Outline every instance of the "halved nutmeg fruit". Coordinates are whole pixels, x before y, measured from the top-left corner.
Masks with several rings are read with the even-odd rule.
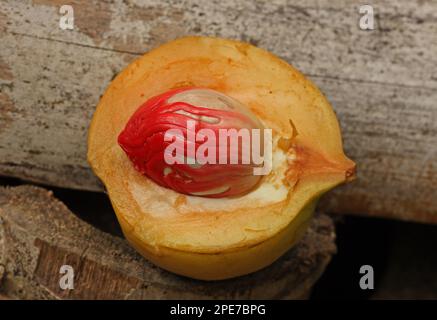
[[[353,178],[356,165],[344,155],[339,126],[334,112],[322,93],[300,73],[285,62],[265,51],[245,43],[223,39],[203,37],[188,37],[173,41],[149,52],[131,64],[114,79],[102,98],[93,117],[88,138],[88,160],[95,173],[104,183],[126,238],[142,255],[164,269],[193,278],[209,280],[225,279],[253,272],[269,265],[294,245],[303,234],[320,196],[330,189]]]

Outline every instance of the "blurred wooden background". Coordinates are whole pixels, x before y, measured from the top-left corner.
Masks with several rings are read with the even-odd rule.
[[[88,125],[100,96],[113,77],[129,63],[148,50],[165,42],[184,35],[209,35],[243,40],[269,50],[295,66],[316,83],[331,102],[340,119],[347,154],[358,163],[358,180],[327,195],[320,206],[329,212],[378,216],[433,223],[437,221],[437,1],[373,1],[362,3],[358,0],[306,1],[275,0],[271,1],[225,0],[199,1],[159,0],[51,0],[0,0],[0,177],[14,177],[48,186],[71,208],[79,206],[82,219],[101,227],[116,226],[113,213],[100,205],[109,206],[107,199],[97,193],[71,192],[68,188],[101,192],[103,188],[86,164],[86,137]],[[302,243],[276,264],[260,273],[234,281],[207,285],[175,276],[154,267],[131,250],[123,240],[100,232],[77,218],[48,192],[35,187],[24,186],[11,189],[0,188],[0,291],[13,298],[45,297],[66,298],[51,277],[60,262],[68,262],[85,266],[78,278],[88,289],[75,291],[69,298],[100,297],[120,298],[217,297],[305,297],[323,271],[335,250],[333,225],[326,216],[318,217]],[[436,297],[435,256],[432,251],[434,226],[421,226],[381,220],[347,217],[345,226],[339,223],[339,252],[315,296],[331,296],[335,288],[344,289],[343,295],[350,298],[351,290],[359,290],[356,280],[358,267],[365,262],[374,265],[380,278],[377,284],[382,289],[373,297]],[[372,4],[375,14],[375,29],[367,32],[359,28],[361,4]],[[61,30],[59,7],[64,4],[72,4],[76,23],[74,30]],[[263,281],[273,276],[278,280],[266,289]],[[3,178],[4,184],[16,184],[16,179]]]
[[[334,226],[331,219],[325,215],[316,215],[302,240],[295,246],[270,266],[252,274],[232,279],[211,282],[195,280],[173,274],[155,266],[140,256],[124,239],[101,231],[80,219],[75,215],[60,201],[54,198],[52,192],[36,186],[20,186],[12,188],[0,187],[0,299],[2,294],[15,299],[302,299],[308,297],[314,284],[323,272],[336,250]],[[59,268],[63,265],[70,265],[74,271],[74,290],[62,290],[59,285],[61,276]],[[89,207],[85,215],[104,215],[106,212],[92,212]]]
[[[59,26],[61,0],[0,0],[0,175],[16,177],[49,185],[88,190],[103,190],[86,163],[86,138],[88,125],[99,98],[112,78],[131,61],[146,51],[167,41],[185,35],[208,35],[240,39],[269,50],[294,65],[316,83],[330,100],[340,119],[347,154],[358,163],[358,180],[329,194],[323,201],[323,208],[333,212],[383,216],[433,223],[437,220],[437,1],[371,1],[375,14],[375,29],[364,31],[359,28],[359,1],[336,0],[332,1],[237,1],[229,0],[207,1],[142,1],[126,0],[96,1],[80,0],[66,1],[74,7],[75,30],[62,30]]]

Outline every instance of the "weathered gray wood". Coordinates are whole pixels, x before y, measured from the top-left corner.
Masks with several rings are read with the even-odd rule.
[[[272,265],[256,273],[230,280],[211,282],[193,280],[172,274],[152,265],[140,256],[122,239],[102,232],[87,224],[72,214],[63,203],[55,199],[48,190],[30,186],[21,186],[13,188],[0,188],[0,293],[11,298],[36,299],[70,298],[75,299],[230,299],[290,299],[305,298],[329,262],[336,249],[334,242],[335,234],[332,220],[325,215],[316,215],[304,237],[297,245]],[[71,265],[75,271],[74,290],[60,290],[59,283],[61,275],[59,271],[62,265]]]
[[[373,2],[376,15],[376,30],[363,32],[358,26],[360,1],[298,1],[288,4],[281,0],[270,2],[221,0],[200,2],[190,1],[73,1],[77,25],[75,31],[63,31],[58,26],[59,19],[58,8],[64,1],[1,1],[0,7],[0,174],[53,185],[91,190],[102,190],[86,162],[86,130],[98,99],[113,76],[142,52],[173,38],[188,34],[203,34],[242,39],[267,49],[289,61],[310,77],[328,97],[338,114],[343,128],[346,151],[358,164],[359,176],[356,182],[329,195],[324,202],[327,209],[335,212],[377,215],[418,221],[437,222],[437,150],[437,76],[437,2],[395,1]]]

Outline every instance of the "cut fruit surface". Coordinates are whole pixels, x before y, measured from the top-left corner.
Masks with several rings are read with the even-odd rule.
[[[298,71],[272,54],[248,44],[230,40],[202,37],[188,37],[173,41],[149,52],[132,63],[114,79],[101,99],[90,126],[88,140],[88,162],[105,185],[125,236],[141,254],[163,268],[192,278],[213,280],[229,278],[253,272],[270,264],[291,247],[303,233],[319,197],[333,187],[354,177],[355,164],[344,155],[339,125],[334,112],[322,93]],[[265,128],[273,129],[272,170],[253,191],[238,197],[213,199],[183,194],[159,185],[136,170],[117,140],[131,117],[148,99],[171,90],[186,87],[205,88],[217,91],[242,103],[255,115]]]

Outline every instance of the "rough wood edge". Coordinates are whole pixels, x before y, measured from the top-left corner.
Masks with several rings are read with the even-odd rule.
[[[254,274],[228,280],[215,282],[197,281],[172,274],[152,265],[136,253],[123,239],[101,232],[78,218],[61,202],[53,197],[50,191],[35,186],[21,186],[12,188],[0,188],[0,266],[4,271],[0,277],[0,294],[14,299],[208,299],[300,299],[308,297],[311,289],[322,273],[336,250],[334,227],[331,218],[322,214],[316,215],[311,226],[300,243],[271,266]],[[64,291],[59,288],[60,268],[64,264],[72,265],[75,271],[75,289]]]

